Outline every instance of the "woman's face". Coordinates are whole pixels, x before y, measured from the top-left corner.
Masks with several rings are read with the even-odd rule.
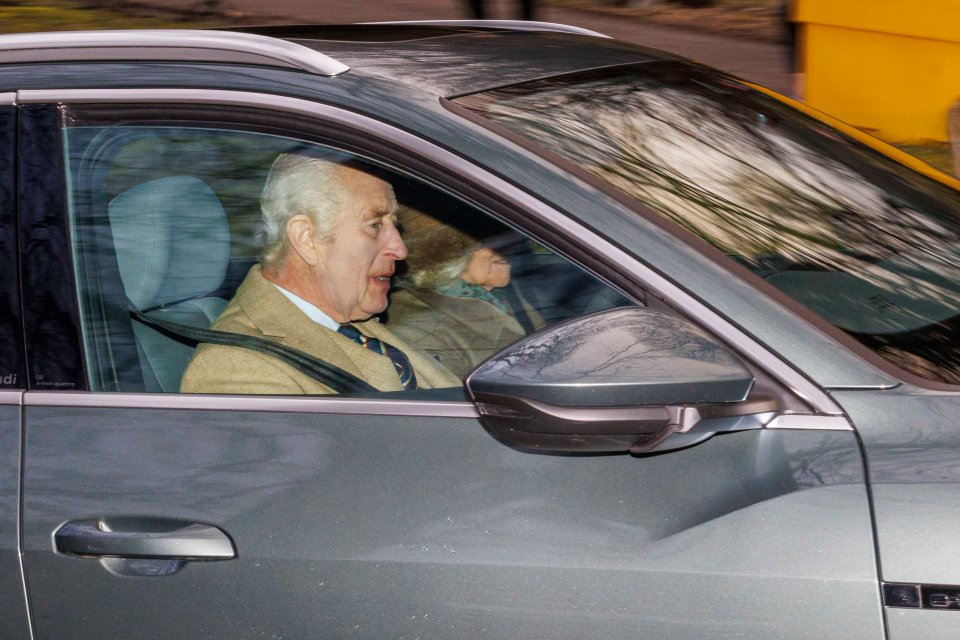
[[[484,287],[488,290],[505,287],[510,284],[510,264],[508,260],[488,247],[482,247],[474,252],[461,276],[464,281]]]

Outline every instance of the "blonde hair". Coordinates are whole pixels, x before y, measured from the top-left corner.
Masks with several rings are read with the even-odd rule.
[[[406,262],[407,272],[400,280],[400,285],[410,285],[420,288],[435,288],[445,286],[457,280],[466,268],[475,251],[483,245],[481,239],[453,224],[449,214],[429,214],[409,206],[402,206],[398,212],[398,217],[408,251]]]
[[[438,288],[446,286],[458,280],[469,263],[473,255],[479,248],[478,246],[465,255],[437,265],[411,272],[404,278],[419,288]]]

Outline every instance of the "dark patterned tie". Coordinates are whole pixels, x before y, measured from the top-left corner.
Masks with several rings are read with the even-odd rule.
[[[399,349],[374,337],[366,336],[350,323],[339,326],[339,332],[362,346],[376,353],[387,356],[392,362],[397,372],[404,390],[415,390],[417,386],[416,376],[408,357]]]

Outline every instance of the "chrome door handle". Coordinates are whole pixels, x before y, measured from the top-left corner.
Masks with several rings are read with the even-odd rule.
[[[120,517],[71,521],[61,526],[54,535],[56,548],[60,553],[93,558],[137,558],[195,560],[207,561],[231,559],[237,557],[234,544],[227,534],[215,526],[173,519],[128,517]]]

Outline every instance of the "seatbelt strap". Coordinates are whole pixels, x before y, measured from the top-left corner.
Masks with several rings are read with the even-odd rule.
[[[267,354],[293,367],[302,373],[332,389],[337,393],[376,392],[376,388],[360,378],[329,363],[299,350],[258,337],[209,329],[204,329],[154,318],[131,306],[130,315],[136,320],[160,331],[184,338],[196,343],[205,343],[239,347]]]
[[[515,318],[524,330],[527,336],[535,331],[535,327],[526,310],[525,306],[516,289],[514,284],[510,283],[507,287],[503,288],[503,293],[506,298],[509,305],[514,313]]]

